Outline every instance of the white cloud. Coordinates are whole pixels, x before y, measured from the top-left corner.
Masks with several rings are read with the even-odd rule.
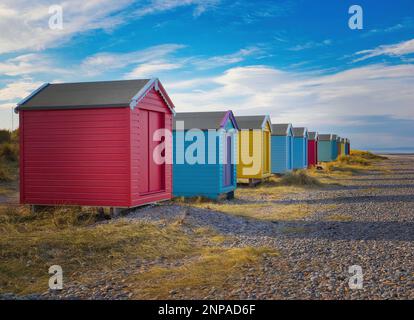
[[[189,6],[194,6],[193,16],[198,17],[203,13],[208,10],[216,7],[222,0],[153,0],[136,10],[135,15],[140,16],[157,13],[159,12],[168,11],[174,9],[178,7]]]
[[[118,0],[67,0],[59,2],[52,0],[39,0],[35,1],[23,0],[2,0],[0,7],[0,54],[24,50],[35,51],[43,50],[50,47],[56,47],[69,40],[75,35],[93,30],[101,30],[110,31],[123,24],[146,15],[158,13],[185,6],[194,6],[194,16],[199,16],[205,11],[214,7],[218,4],[220,0],[154,0],[150,1]],[[53,30],[49,28],[49,19],[54,14],[49,14],[49,7],[53,5],[61,5],[63,9],[63,29]]]
[[[180,111],[193,111],[195,105],[202,111],[226,109],[231,108],[239,114],[270,114],[276,122],[293,122],[297,125],[318,126],[355,125],[354,120],[348,117],[388,115],[395,118],[414,119],[414,110],[411,105],[414,100],[414,65],[399,65],[395,66],[379,65],[373,65],[366,67],[353,69],[330,75],[305,74],[286,72],[266,66],[239,67],[230,69],[221,75],[214,78],[196,79],[179,82],[174,81],[165,83]],[[205,87],[201,90],[195,90],[198,82],[203,82]]]
[[[224,66],[237,63],[243,61],[248,57],[259,54],[263,53],[263,50],[257,47],[248,47],[231,54],[223,55],[219,56],[215,56],[208,58],[202,59],[204,58],[193,59],[193,63],[195,67],[202,70],[207,69]]]
[[[152,61],[138,66],[124,76],[124,78],[129,79],[133,79],[145,77],[157,77],[157,75],[164,71],[168,71],[181,68],[182,66],[181,64],[173,63],[169,63],[161,61]]]
[[[116,1],[108,0],[77,0],[65,1],[58,3],[63,9],[63,30],[53,30],[49,28],[49,18],[53,15],[49,13],[49,6],[58,4],[53,0],[27,1],[3,0],[0,6],[0,30],[2,31],[0,37],[0,53],[24,50],[40,50],[50,47],[54,47],[69,39],[75,34],[91,30],[100,29],[110,30],[124,22],[124,18],[119,11],[131,4],[132,0],[120,0]]]
[[[49,56],[44,54],[36,53],[29,53],[27,54],[21,55],[7,60],[3,62],[0,62],[0,74],[11,76],[15,76],[28,75],[38,73],[54,73],[65,74],[70,72],[62,68],[59,68],[53,65],[53,59]]]
[[[10,101],[23,99],[42,84],[41,82],[34,82],[30,80],[20,80],[22,81],[12,82],[14,83],[9,83],[4,87],[0,89],[0,101],[6,101],[10,102]]]
[[[328,39],[327,39],[320,42],[310,41],[303,44],[300,44],[293,47],[288,50],[292,51],[300,51],[308,49],[320,47],[327,46],[332,44],[332,40]]]
[[[82,71],[89,75],[95,75],[100,74],[109,70],[118,70],[133,65],[148,63],[152,63],[155,61],[164,61],[174,52],[185,47],[184,45],[176,44],[164,44],[137,51],[125,53],[99,53],[89,57],[84,60],[81,65]]]
[[[353,61],[358,62],[371,58],[381,56],[401,57],[402,56],[414,53],[414,39],[412,39],[407,41],[401,42],[397,44],[387,45],[382,45],[377,47],[373,49],[360,51],[355,54],[361,56]]]

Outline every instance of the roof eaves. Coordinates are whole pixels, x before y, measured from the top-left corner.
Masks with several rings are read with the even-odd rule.
[[[21,105],[25,104],[27,102],[31,99],[37,94],[49,85],[49,83],[45,83],[40,86],[40,87],[35,90],[29,95],[19,102],[17,104],[16,108],[14,109],[15,113],[18,113],[20,109]]]
[[[130,106],[130,107],[132,111],[153,87],[161,96],[174,116],[176,113],[174,109],[174,106],[164,92],[162,85],[159,83],[159,79],[157,78],[152,78],[147,82],[145,86],[141,88],[135,96],[131,99]]]
[[[272,131],[272,125],[271,120],[269,115],[265,115],[267,116],[264,116],[264,119],[262,125],[262,129],[264,129],[266,125],[266,123],[269,123],[270,131],[271,133]]]

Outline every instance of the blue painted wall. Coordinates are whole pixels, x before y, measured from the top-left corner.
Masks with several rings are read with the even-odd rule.
[[[325,162],[329,162],[333,160],[333,142],[331,141],[318,141],[318,161]]]
[[[307,138],[303,137],[294,137],[293,140],[293,169],[303,169],[307,167]]]
[[[272,173],[277,173],[279,174],[288,172],[292,170],[292,136],[271,136],[271,159],[272,163],[271,167],[272,169]]]
[[[336,160],[338,157],[338,146],[336,141],[332,141],[332,161]]]
[[[221,194],[230,192],[235,190],[237,185],[237,180],[236,176],[237,168],[236,164],[233,165],[232,185],[228,186],[224,186],[224,169],[223,160],[225,156],[225,143],[226,133],[217,133],[216,138],[216,164],[208,164],[209,155],[207,146],[205,150],[204,164],[190,164],[186,162],[184,156],[184,164],[177,164],[177,154],[185,155],[185,151],[194,141],[185,141],[184,145],[184,149],[176,143],[177,136],[177,132],[173,131],[173,195],[176,197],[180,196],[189,197],[203,196],[208,198],[215,199]],[[237,134],[232,134],[232,145],[233,159],[235,159],[237,143]],[[208,138],[207,131],[203,131],[205,140],[207,145]]]

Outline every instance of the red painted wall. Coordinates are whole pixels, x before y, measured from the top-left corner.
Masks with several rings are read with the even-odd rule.
[[[20,111],[20,126],[23,130],[22,135],[22,149],[21,202],[30,204],[75,205],[127,206],[129,198],[129,130],[128,126],[129,116],[129,108],[98,108],[94,109],[70,110],[48,110]]]
[[[314,140],[308,140],[308,167],[315,166],[317,163],[317,142]]]
[[[122,108],[103,108],[68,110],[21,110],[19,114],[21,135],[20,190],[21,203],[36,205],[68,205],[130,207],[172,198],[172,165],[155,165],[149,156],[150,152],[155,146],[149,139],[151,130],[164,126],[172,131],[172,114],[159,93],[152,89],[132,112],[129,106]],[[168,150],[167,154],[171,155],[172,141],[168,138],[166,142]],[[149,189],[144,191],[142,186],[147,184]],[[144,151],[144,146],[148,146],[148,152]]]

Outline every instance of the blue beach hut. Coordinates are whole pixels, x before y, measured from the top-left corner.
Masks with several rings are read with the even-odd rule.
[[[271,149],[271,163],[272,173],[280,174],[292,171],[293,169],[293,137],[292,124],[272,124]]]
[[[323,162],[329,162],[335,160],[334,154],[335,146],[337,146],[336,139],[337,138],[334,139],[332,134],[319,134],[318,139],[318,161]]]
[[[238,126],[232,111],[224,111],[220,112],[203,112],[177,113],[174,119],[173,134],[173,195],[176,197],[180,196],[189,197],[203,196],[212,199],[217,199],[225,197],[229,199],[234,197],[234,193],[237,183],[235,158],[236,160],[237,140]]]
[[[307,168],[308,164],[308,132],[307,128],[301,127],[291,129],[293,132],[293,169],[302,169]]]

